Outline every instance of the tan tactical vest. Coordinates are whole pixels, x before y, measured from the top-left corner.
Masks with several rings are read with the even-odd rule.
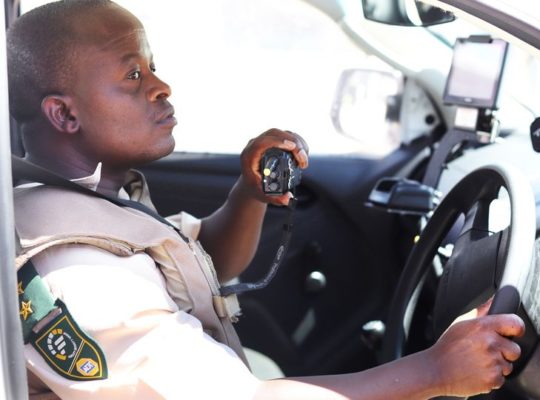
[[[172,228],[137,210],[118,206],[108,201],[60,188],[44,186],[14,189],[15,219],[22,249],[17,257],[16,264],[18,269],[31,257],[52,246],[70,243],[77,243],[93,245],[120,256],[128,256],[140,252],[145,252],[153,258],[165,277],[169,294],[181,310],[188,312],[201,321],[204,330],[216,340],[231,347],[240,357],[247,364],[239,339],[232,324],[240,311],[235,295],[224,297],[220,296],[219,291],[220,286],[211,260],[198,243],[190,239],[188,244]]]

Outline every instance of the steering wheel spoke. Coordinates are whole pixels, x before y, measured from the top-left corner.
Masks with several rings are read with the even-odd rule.
[[[468,230],[461,235],[450,258],[444,268],[444,272],[440,279],[434,307],[434,317],[435,331],[438,338],[454,319],[487,301],[495,292],[497,284],[496,277],[499,250],[502,234],[501,232],[491,235],[487,232],[472,231]]]

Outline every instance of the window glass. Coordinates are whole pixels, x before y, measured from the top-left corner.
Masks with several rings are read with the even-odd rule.
[[[398,146],[398,139],[385,130],[364,128],[369,131],[368,140],[355,140],[336,133],[331,118],[331,110],[335,92],[342,71],[351,68],[390,69],[379,60],[368,56],[355,46],[335,21],[316,8],[301,0],[207,0],[187,1],[165,0],[117,0],[119,4],[129,9],[143,21],[154,53],[158,75],[172,86],[173,94],[171,98],[179,124],[175,129],[176,151],[236,153],[242,150],[249,139],[272,127],[294,131],[302,135],[308,142],[312,154],[358,153],[367,155],[382,156]],[[39,0],[22,0],[23,12],[47,1]]]

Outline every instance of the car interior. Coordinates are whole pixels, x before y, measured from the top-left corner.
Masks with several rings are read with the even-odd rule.
[[[537,243],[540,199],[540,130],[538,101],[530,92],[540,87],[540,25],[530,25],[538,15],[513,14],[504,1],[489,5],[482,1],[381,1],[282,0],[278,3],[301,3],[333,24],[348,40],[379,61],[341,70],[333,79],[333,93],[326,98],[326,132],[318,137],[322,143],[343,141],[346,151],[323,153],[314,144],[309,166],[291,188],[297,200],[294,208],[268,206],[259,247],[253,261],[237,282],[258,282],[269,273],[283,240],[284,223],[291,228],[286,250],[270,283],[264,289],[247,291],[238,296],[243,313],[236,327],[244,346],[269,356],[287,376],[345,373],[369,368],[431,346],[454,319],[495,296],[490,313],[516,312],[526,323],[526,335],[518,339],[523,354],[502,389],[475,399],[540,399],[540,274]],[[148,181],[154,204],[162,217],[182,210],[201,218],[214,212],[224,201],[240,173],[239,147],[234,151],[178,149],[169,156],[140,168]],[[12,267],[15,250],[11,192],[12,178],[9,154],[24,156],[15,122],[9,122],[6,93],[0,112],[4,113],[1,137],[2,220],[0,342],[2,399],[27,398],[19,325]],[[415,51],[432,52],[427,58],[446,72],[440,73],[429,65],[416,69],[399,58],[398,50],[407,51],[410,39]],[[393,144],[383,153],[357,150],[377,134],[382,129]],[[4,17],[8,26],[22,10],[18,0],[4,0]],[[208,77],[203,70],[199,88],[211,97],[214,92],[203,84]],[[445,55],[438,58],[439,47],[429,47],[423,40],[437,41]],[[376,114],[382,116],[379,125],[363,122]],[[445,26],[464,23],[467,29],[452,31]],[[392,42],[394,53],[382,51],[387,42]],[[419,61],[412,49],[407,61]],[[248,109],[235,116],[247,120]],[[190,136],[189,127],[179,137]],[[520,74],[524,81],[514,85]]]

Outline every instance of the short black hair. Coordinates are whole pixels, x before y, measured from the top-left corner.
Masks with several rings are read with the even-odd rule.
[[[76,27],[78,18],[95,9],[115,4],[110,0],[60,0],[34,9],[22,15],[7,31],[7,50],[10,104],[10,111],[13,118],[20,122],[30,121],[39,115],[43,98],[50,94],[61,94],[70,82],[70,75],[72,71],[72,60],[76,56],[78,36]]]

